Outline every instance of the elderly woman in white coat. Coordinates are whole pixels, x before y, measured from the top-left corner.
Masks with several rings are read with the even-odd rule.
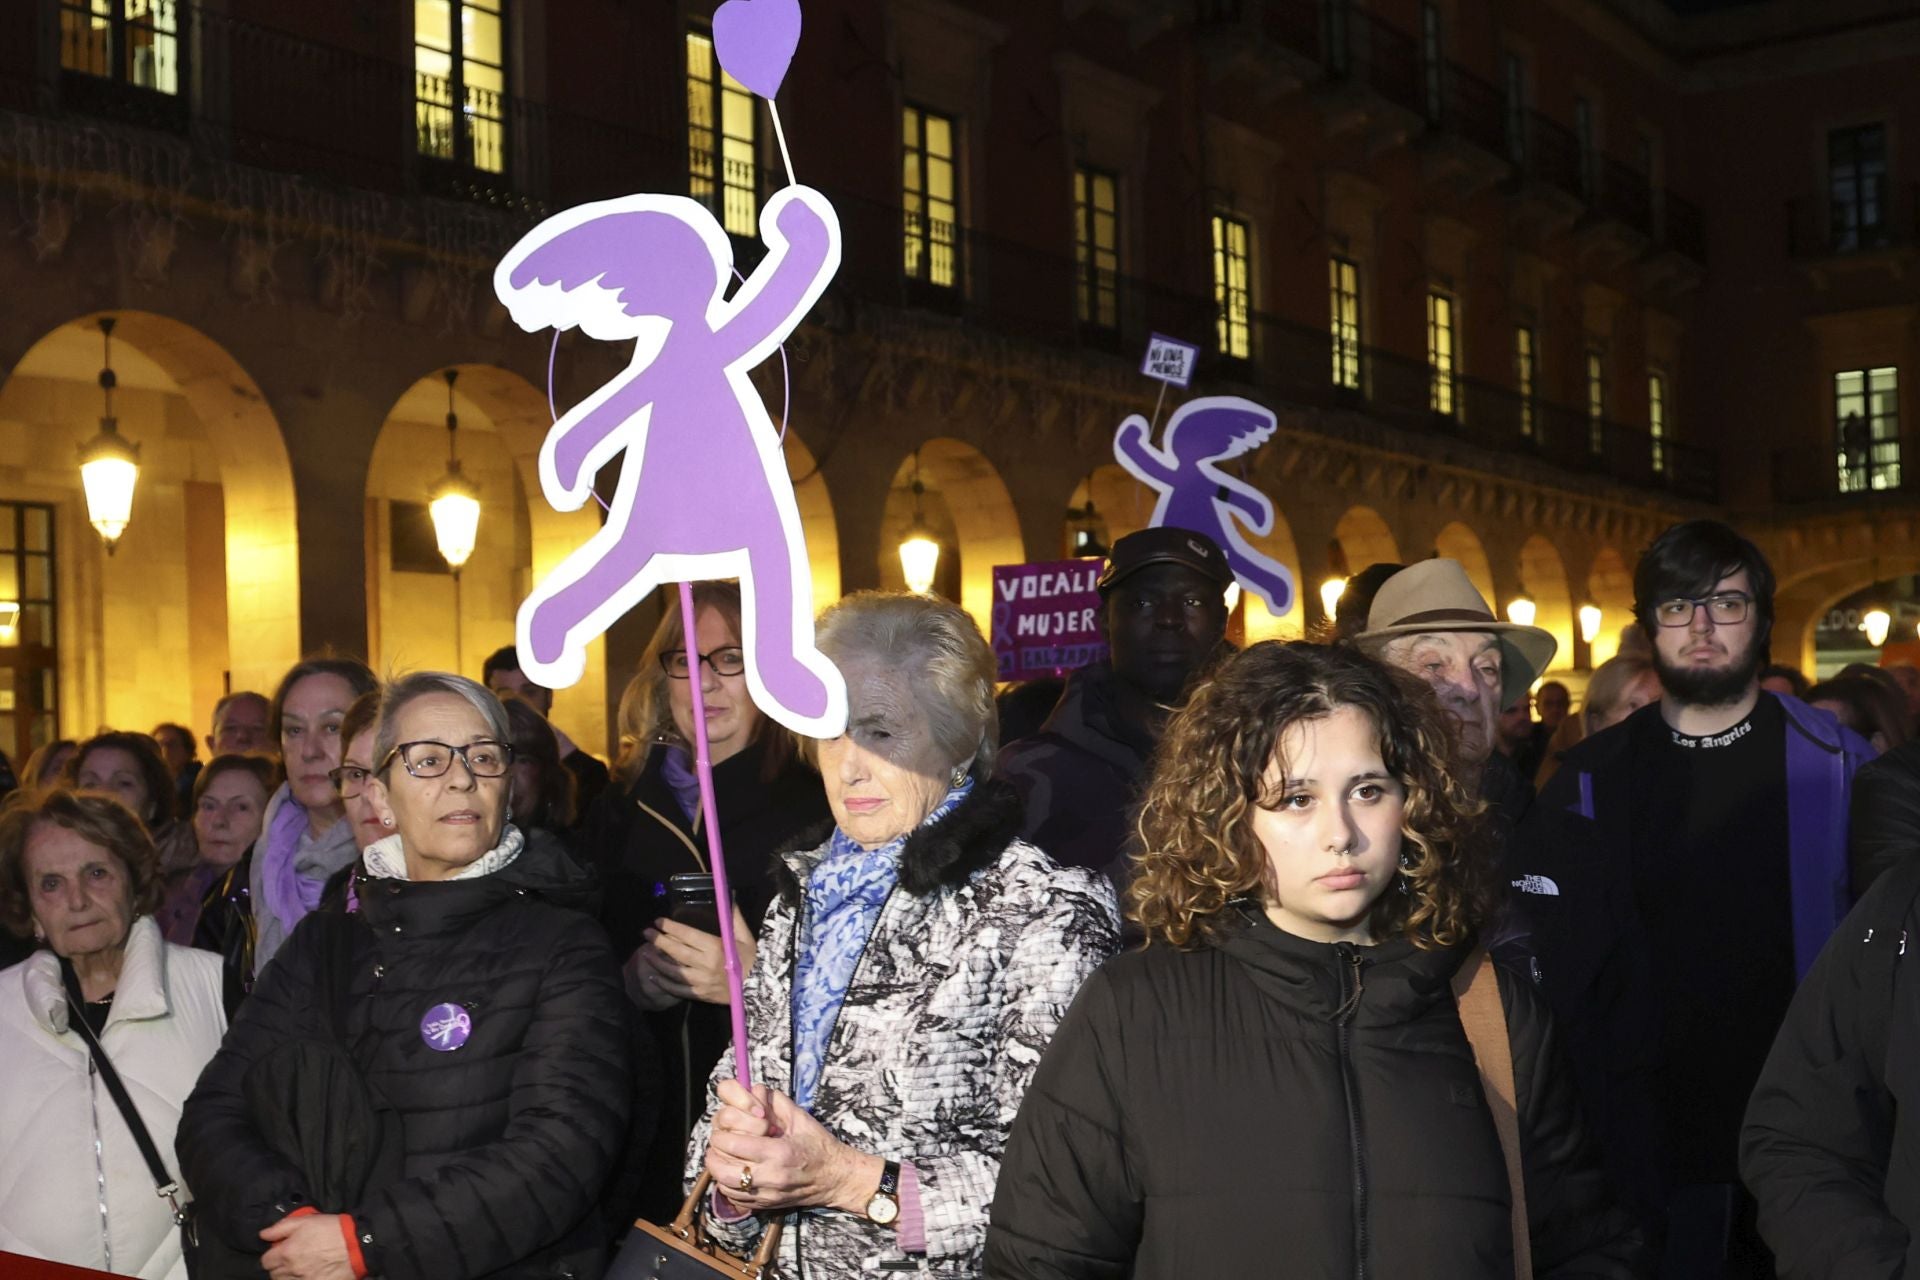
[[[90,1063],[90,1047],[73,1018],[84,1019],[117,1073],[172,1181],[180,1182],[172,1148],[181,1107],[225,1033],[220,957],[165,942],[150,914],[161,895],[156,848],[135,815],[111,795],[61,789],[17,796],[0,815],[0,924],[41,944],[26,961],[0,972],[0,1228],[0,1250],[152,1280],[185,1280],[178,1227],[127,1122]]]
[[[752,1253],[770,1221],[782,1218],[781,1269],[823,1280],[896,1270],[954,1277],[979,1275],[1000,1152],[1035,1065],[1079,986],[1117,945],[1117,911],[1110,884],[1094,872],[1060,866],[1017,836],[1023,818],[1017,792],[992,778],[997,735],[993,654],[969,617],[952,604],[924,595],[861,593],[823,614],[818,643],[847,678],[850,718],[845,735],[820,744],[818,763],[835,825],[773,867],[783,894],[768,911],[746,995],[756,1090],[751,1096],[734,1081],[731,1051],[715,1070],[713,1100],[691,1143],[689,1170],[712,1175],[709,1226],[726,1247]]]

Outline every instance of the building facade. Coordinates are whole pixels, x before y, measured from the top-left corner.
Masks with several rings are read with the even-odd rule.
[[[1889,0],[1776,0],[1685,18],[1650,0],[1059,0],[809,0],[803,44],[779,101],[794,177],[829,194],[843,223],[844,265],[808,323],[756,377],[784,430],[822,603],[856,587],[901,585],[897,545],[917,517],[944,545],[937,587],[989,624],[993,565],[1052,559],[1145,522],[1152,499],[1111,460],[1112,433],[1127,414],[1166,415],[1138,361],[1154,331],[1203,344],[1194,393],[1243,393],[1276,410],[1277,439],[1240,462],[1280,513],[1262,548],[1294,570],[1303,598],[1285,618],[1241,604],[1236,635],[1297,635],[1320,620],[1319,583],[1381,561],[1451,554],[1502,609],[1525,596],[1577,682],[1629,622],[1632,560],[1659,528],[1690,513],[1726,513],[1759,535],[1781,569],[1780,656],[1812,665],[1816,622],[1859,590],[1920,568],[1904,442],[1920,333],[1911,297],[1920,137],[1920,16]],[[490,295],[491,263],[546,211],[638,190],[687,192],[711,206],[751,271],[760,203],[790,176],[766,110],[716,68],[707,9],[580,0],[415,0],[415,4],[30,0],[0,13],[0,281],[0,597],[11,566],[20,618],[0,645],[0,746],[15,753],[52,734],[205,719],[224,689],[267,686],[304,651],[365,653],[379,670],[477,666],[512,634],[516,602],[598,523],[595,509],[556,513],[540,498],[535,459],[552,414],[602,385],[629,354],[583,337],[522,334]],[[118,431],[142,451],[132,521],[111,556],[88,525],[75,451],[99,430],[109,358]],[[609,633],[555,719],[598,748],[651,621],[644,611]],[[436,555],[424,503],[453,452],[482,495],[478,545],[458,576]]]

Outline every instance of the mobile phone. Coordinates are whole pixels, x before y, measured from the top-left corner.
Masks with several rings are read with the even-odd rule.
[[[712,875],[705,873],[681,873],[668,877],[666,888],[667,915],[677,922],[716,935],[720,932],[717,902]]]

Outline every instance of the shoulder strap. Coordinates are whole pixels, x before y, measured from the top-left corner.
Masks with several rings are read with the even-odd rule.
[[[62,976],[67,995],[70,1026],[87,1042],[93,1063],[136,1143],[155,1183],[157,1195],[168,1201],[176,1225],[185,1224],[186,1214],[179,1200],[179,1186],[168,1172],[146,1127],[117,1072],[92,1029],[84,1018],[77,977],[71,967],[62,961]]]
[[[1513,1243],[1516,1280],[1532,1280],[1533,1270],[1517,1110],[1517,1090],[1507,1024],[1493,963],[1484,949],[1475,949],[1456,974],[1453,983],[1459,1014],[1476,1061],[1506,1164],[1511,1194]]]

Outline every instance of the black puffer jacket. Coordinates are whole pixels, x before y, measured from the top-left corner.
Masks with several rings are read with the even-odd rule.
[[[211,1227],[232,1247],[260,1249],[257,1232],[309,1197],[295,1166],[264,1143],[244,1101],[249,1070],[283,1044],[305,1040],[344,1041],[379,1102],[397,1112],[404,1131],[402,1177],[354,1204],[318,1206],[352,1213],[369,1273],[397,1277],[594,1277],[604,1269],[608,1239],[596,1205],[627,1136],[633,1086],[625,996],[603,932],[571,904],[589,884],[568,860],[524,855],[490,876],[434,883],[375,880],[359,884],[357,914],[311,913],[261,977],[185,1107],[177,1143],[182,1166]],[[471,1021],[470,1039],[451,1051],[437,1051],[422,1036],[425,1016],[443,1002],[463,1007]]]
[[[1483,1280],[1513,1275],[1509,1191],[1504,1159],[1449,983],[1465,956],[1461,949],[1420,951],[1404,940],[1367,948],[1301,941],[1249,911],[1212,944],[1185,952],[1158,945],[1113,959],[1088,982],[1041,1061],[1008,1142],[992,1211],[985,1274],[998,1280],[1081,1277],[1182,1280],[1205,1276],[1370,1277]],[[1612,1202],[1587,1143],[1543,1002],[1526,980],[1499,973],[1512,1043],[1536,1277],[1628,1277],[1651,1274],[1638,1235]]]

